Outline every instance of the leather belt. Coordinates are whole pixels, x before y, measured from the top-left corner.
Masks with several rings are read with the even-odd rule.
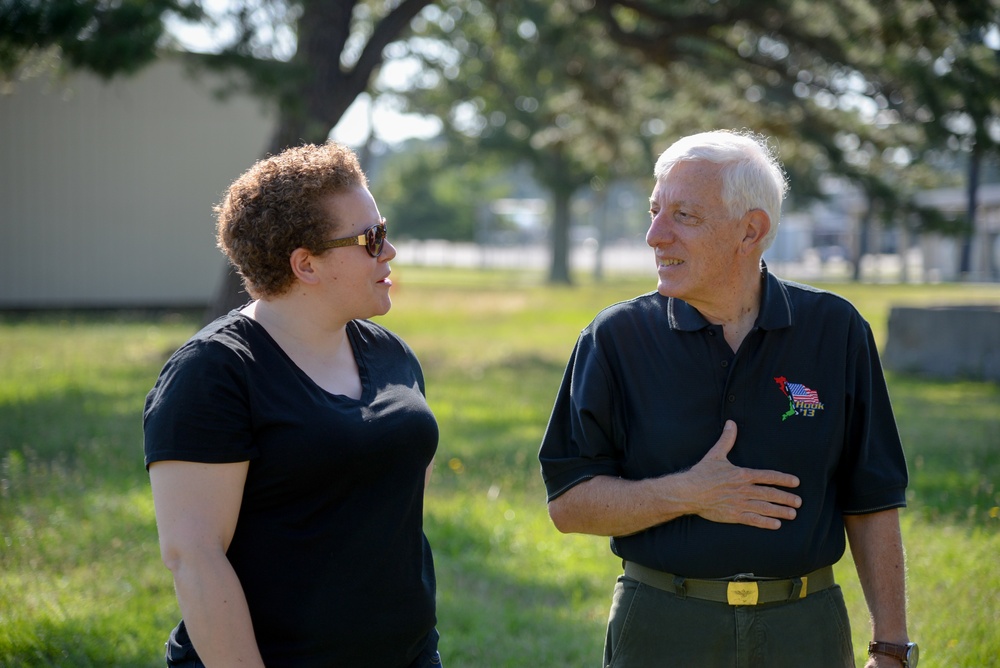
[[[827,566],[800,577],[785,579],[758,579],[750,575],[739,575],[729,579],[711,580],[685,578],[646,567],[634,562],[625,562],[624,567],[625,576],[647,585],[669,592],[681,597],[689,597],[737,606],[794,601],[835,585],[832,566]]]

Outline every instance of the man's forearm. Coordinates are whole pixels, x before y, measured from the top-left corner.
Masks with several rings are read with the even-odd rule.
[[[549,513],[556,527],[564,533],[579,533],[606,536],[619,536],[630,535],[668,521],[685,514],[680,499],[670,496],[676,487],[666,478],[634,481],[608,476],[598,476],[577,485],[549,503]]]
[[[728,420],[721,437],[698,463],[689,469],[660,477],[637,480],[629,480],[608,476],[598,476],[577,485],[549,503],[549,512],[556,527],[562,532],[615,536],[630,535],[687,514],[697,515],[714,522],[740,524],[773,530],[780,528],[782,520],[793,520],[802,498],[779,487],[792,488],[799,486],[798,477],[776,471],[736,467],[728,461],[728,454],[735,445],[737,428],[734,422]]]
[[[908,641],[906,618],[905,572],[904,556],[897,509],[869,514],[845,516],[845,523],[853,557],[872,619],[873,639],[893,643],[904,643]]]

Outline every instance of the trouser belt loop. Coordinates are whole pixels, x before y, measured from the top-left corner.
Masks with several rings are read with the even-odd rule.
[[[792,587],[788,599],[790,601],[796,600],[805,596],[806,592],[803,591],[803,578],[799,577],[791,578]]]
[[[673,579],[674,589],[677,596],[681,598],[686,598],[687,594],[687,589],[685,583],[685,578],[676,575]]]

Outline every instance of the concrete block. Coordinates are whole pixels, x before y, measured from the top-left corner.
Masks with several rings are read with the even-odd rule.
[[[888,339],[882,362],[887,369],[898,372],[923,374],[940,378],[968,378],[1000,382],[1000,305],[947,305],[930,307],[892,307],[888,323]]]

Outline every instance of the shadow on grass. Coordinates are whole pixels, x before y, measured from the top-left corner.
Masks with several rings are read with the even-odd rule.
[[[96,483],[121,489],[145,480],[142,445],[141,410],[134,405],[136,398],[72,385],[64,390],[31,400],[0,404],[0,424],[4,425],[0,438],[0,476],[4,481],[0,493],[0,499],[13,495],[36,495],[55,492],[66,493],[73,489],[82,489]],[[53,489],[46,490],[39,487],[47,483],[55,485]]]
[[[141,402],[150,380],[150,369],[116,370],[113,382],[86,385],[67,383],[26,398],[0,403],[0,562],[0,666],[106,666],[121,667],[162,666],[162,644],[177,615],[169,574],[160,562],[148,482],[142,459]]]
[[[603,643],[603,624],[589,622],[585,625],[567,615],[572,594],[563,588],[517,583],[503,577],[482,575],[454,568],[446,560],[440,568],[439,577],[446,588],[439,599],[439,629],[442,633],[441,648],[446,664],[461,667],[500,667],[581,666],[599,664]]]
[[[10,645],[0,648],[0,658],[4,658],[4,668],[160,668],[164,666],[162,642],[153,647],[142,645],[119,624],[120,613],[96,614],[88,620],[71,619],[58,621],[45,619],[36,622],[31,630],[7,639]],[[176,622],[163,619],[163,628],[168,629]]]
[[[900,375],[889,375],[890,390],[910,473],[908,496],[911,508],[927,521],[946,524],[1000,526],[1000,391],[1000,387],[991,383],[938,381]]]
[[[429,520],[427,529],[432,541],[438,576],[438,614],[442,653],[447,665],[466,667],[492,667],[580,666],[597,664],[600,660],[606,613],[613,581],[599,584],[584,575],[552,577],[561,564],[550,562],[538,563],[538,557],[509,544],[488,527],[446,517]]]

